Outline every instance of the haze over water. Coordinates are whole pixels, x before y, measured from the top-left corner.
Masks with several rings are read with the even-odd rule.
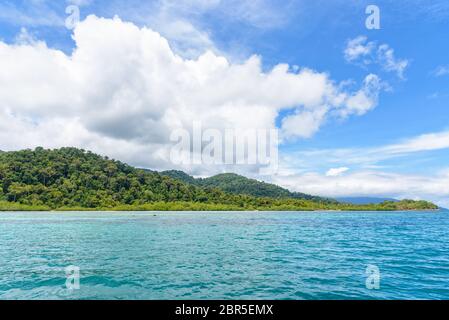
[[[146,213],[134,212],[99,213],[95,212],[55,213],[0,213],[0,299],[449,299],[449,215],[447,211],[436,212],[223,212],[219,213],[193,212]],[[71,265],[80,267],[80,290],[66,290],[65,268]],[[367,265],[376,265],[380,270],[380,288],[375,290],[366,289],[366,272]]]

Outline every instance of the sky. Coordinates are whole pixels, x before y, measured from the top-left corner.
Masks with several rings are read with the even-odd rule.
[[[160,0],[156,1],[78,0],[0,0],[0,150],[16,150],[41,146],[49,148],[72,146],[88,149],[137,166],[158,170],[181,169],[198,177],[230,171],[281,185],[295,191],[333,197],[354,196],[374,196],[432,200],[443,207],[449,205],[449,2],[442,0],[381,1],[321,0],[287,0],[282,3],[272,0]],[[208,164],[180,166],[170,161],[171,134],[180,127],[192,133],[194,121],[202,123],[204,129],[277,129],[280,137],[278,170],[270,175],[261,175],[256,166],[229,166]],[[367,6],[375,4],[380,10],[379,29],[367,29]]]

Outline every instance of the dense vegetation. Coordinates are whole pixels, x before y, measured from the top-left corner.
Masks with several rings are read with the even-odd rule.
[[[235,194],[243,194],[258,197],[263,197],[280,199],[283,198],[302,199],[322,202],[335,203],[337,202],[334,200],[296,192],[291,192],[288,190],[279,186],[247,178],[246,177],[231,173],[220,174],[209,178],[200,178],[196,179],[181,171],[172,170],[161,172],[162,175],[165,175],[184,182],[190,184],[202,187],[217,188],[225,192]]]
[[[396,210],[437,209],[433,204],[423,201],[418,202],[409,200],[398,202],[387,202],[377,205],[358,206],[340,203],[320,198],[304,198],[282,195],[283,189],[267,183],[260,194],[254,194],[255,187],[251,184],[259,184],[260,182],[233,175],[218,176],[206,182],[197,183],[195,179],[185,182],[185,177],[170,177],[165,174],[137,169],[118,161],[108,159],[87,151],[71,148],[64,148],[56,150],[38,149],[13,152],[0,152],[0,211],[27,210],[151,210],[163,211],[170,210],[287,210]],[[239,187],[237,182],[232,182],[232,176],[245,185]],[[234,194],[239,190],[250,190],[245,194]],[[269,190],[273,190],[276,196],[269,195]],[[220,188],[216,188],[218,180]]]

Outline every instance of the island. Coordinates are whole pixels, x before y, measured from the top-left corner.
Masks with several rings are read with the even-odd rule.
[[[393,211],[416,210],[438,210],[439,206],[427,201],[402,200],[360,205],[341,202],[333,199],[294,192],[278,186],[230,173],[202,179],[197,179],[181,171],[171,171],[159,172],[133,167],[122,162],[104,157],[82,149],[72,148],[63,148],[50,150],[39,147],[33,150],[26,150],[6,152],[0,152],[0,211],[325,211],[329,210],[352,211]]]

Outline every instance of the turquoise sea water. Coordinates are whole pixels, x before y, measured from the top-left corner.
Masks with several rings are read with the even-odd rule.
[[[449,299],[449,212],[350,212],[204,213],[0,213],[0,299]],[[64,268],[71,265],[79,266],[81,278],[79,290],[67,290]],[[380,271],[380,288],[375,290],[366,289],[366,272],[367,265],[376,265]]]

